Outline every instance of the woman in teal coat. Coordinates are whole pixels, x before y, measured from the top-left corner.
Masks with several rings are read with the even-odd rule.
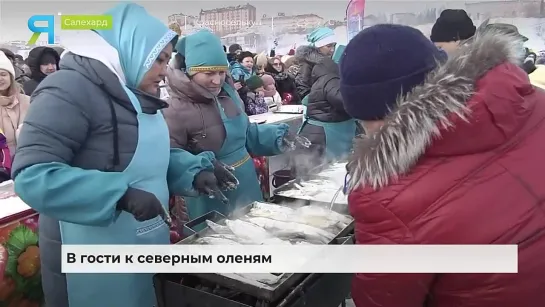
[[[71,51],[62,58],[61,70],[45,78],[35,91],[30,109],[23,124],[13,167],[16,193],[28,204],[40,213],[39,234],[42,280],[47,306],[56,307],[150,307],[156,304],[151,274],[61,274],[61,244],[169,244],[169,228],[166,223],[169,193],[183,195],[200,190],[215,189],[214,162],[213,153],[203,152],[195,156],[183,150],[170,148],[167,125],[161,112],[168,105],[156,96],[160,82],[164,77],[177,35],[139,6],[134,4],[122,4],[105,13],[113,16],[112,30],[78,32],[76,41],[66,40],[66,47]]]
[[[285,124],[260,124],[250,123],[244,111],[244,105],[233,86],[233,81],[228,74],[228,64],[219,38],[204,29],[194,34],[185,37],[178,42],[176,49],[178,53],[173,64],[168,68],[167,78],[170,89],[169,107],[164,113],[171,135],[171,146],[185,149],[196,155],[204,151],[214,152],[216,159],[235,168],[235,175],[240,182],[238,188],[224,192],[231,205],[230,207],[216,199],[205,197],[187,199],[188,212],[192,219],[213,210],[226,214],[235,208],[247,205],[253,201],[258,201],[263,199],[254,164],[249,155],[264,156],[276,155],[294,147],[294,135],[288,133],[289,126]]]

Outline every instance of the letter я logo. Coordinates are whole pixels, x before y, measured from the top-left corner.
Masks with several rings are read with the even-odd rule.
[[[54,21],[54,15],[32,15],[28,20],[28,28],[33,34],[27,44],[30,45],[34,45],[37,41],[41,33],[47,33],[48,37],[48,44],[55,44]],[[38,22],[45,22],[48,24],[45,26],[37,26],[36,23]]]

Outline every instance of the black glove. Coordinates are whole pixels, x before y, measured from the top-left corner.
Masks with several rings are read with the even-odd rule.
[[[7,168],[1,167],[0,168],[0,183],[6,181],[10,180],[11,178],[10,173]]]
[[[537,68],[534,63],[533,60],[526,60],[522,65],[522,67],[527,74],[530,74],[534,72]]]
[[[233,190],[237,188],[239,182],[233,173],[235,169],[234,168],[223,163],[218,160],[213,161],[214,170],[214,174],[218,182],[218,184],[221,190]]]
[[[298,135],[294,135],[288,132],[284,136],[282,140],[283,146],[287,150],[294,150],[301,147],[308,148],[309,148],[312,143],[305,137]]]
[[[129,187],[125,193],[118,202],[117,207],[118,210],[122,210],[132,214],[137,221],[146,221],[154,218],[160,216],[166,221],[168,218],[165,210],[160,202],[154,194],[141,190]]]
[[[227,198],[223,194],[220,190],[218,181],[216,177],[213,172],[207,170],[203,170],[195,176],[193,184],[194,188],[199,192],[208,196],[211,198],[216,198],[224,203],[228,204],[229,202]]]

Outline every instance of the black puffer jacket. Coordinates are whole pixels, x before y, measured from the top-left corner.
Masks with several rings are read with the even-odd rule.
[[[312,70],[316,63],[325,57],[320,54],[317,48],[309,46],[301,46],[297,48],[295,55],[298,66],[298,70],[295,76],[295,83],[298,95],[303,99],[307,95],[309,94],[312,86],[311,80],[311,76]]]
[[[53,48],[41,46],[35,48],[30,51],[26,63],[29,67],[31,71],[31,79],[27,81],[23,84],[23,88],[26,95],[31,95],[42,80],[47,76],[40,70],[40,66],[42,58],[44,54],[48,53],[54,56],[56,60],[57,66],[57,70],[59,70],[59,66],[60,58],[59,54]]]
[[[320,62],[314,65],[311,74],[310,83],[312,84],[308,98],[307,117],[323,122],[340,122],[345,121],[351,118],[346,112],[343,105],[343,101],[340,90],[340,77],[338,65],[330,58],[324,57]]]

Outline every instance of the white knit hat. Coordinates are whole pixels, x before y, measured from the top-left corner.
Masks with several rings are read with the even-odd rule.
[[[0,52],[0,69],[1,69],[8,71],[14,78],[15,76],[15,70],[12,63],[11,62],[6,55],[2,52]]]
[[[320,48],[324,46],[326,46],[333,43],[337,43],[337,39],[336,39],[335,35],[333,35],[325,37],[320,40],[316,41],[315,46],[315,47]]]

